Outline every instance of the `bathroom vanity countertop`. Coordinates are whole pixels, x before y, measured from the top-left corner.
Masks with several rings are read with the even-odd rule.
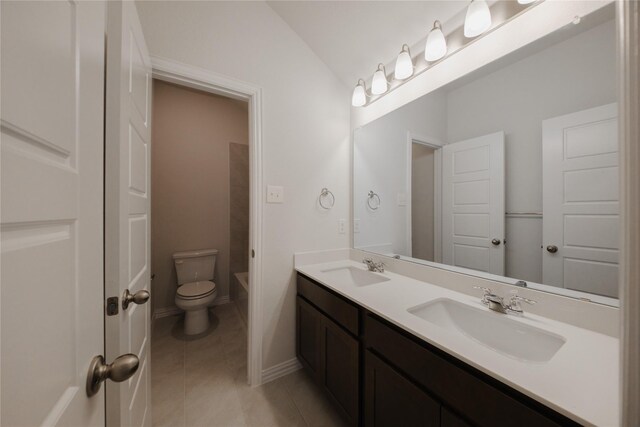
[[[390,272],[374,273],[387,277],[388,281],[360,287],[347,284],[331,283],[321,271],[342,267],[353,267],[366,270],[365,266],[352,260],[297,266],[297,271],[313,279],[399,327],[564,415],[582,424],[602,426],[619,426],[619,340],[613,337],[529,313],[525,313],[523,317],[497,314],[563,336],[567,341],[548,362],[538,363],[523,361],[504,355],[468,338],[456,336],[408,312],[407,309],[438,299],[445,298],[488,310],[480,301],[480,290],[477,296],[471,296]]]

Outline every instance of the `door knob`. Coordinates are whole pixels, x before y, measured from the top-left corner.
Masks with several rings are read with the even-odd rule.
[[[500,239],[495,238],[491,240],[491,243],[496,246],[500,245],[501,242]]]
[[[149,291],[145,290],[138,290],[135,294],[131,294],[127,288],[124,292],[122,300],[122,306],[123,310],[127,310],[130,303],[134,303],[139,305],[146,303],[150,296]]]
[[[86,385],[86,392],[88,397],[95,395],[99,390],[102,383],[107,379],[117,382],[121,382],[127,380],[135,374],[139,365],[139,358],[134,354],[125,354],[118,357],[110,364],[106,364],[103,356],[99,355],[94,357],[91,362],[89,368]]]
[[[546,248],[547,251],[551,253],[556,253],[558,251],[558,247],[554,245],[548,245]]]

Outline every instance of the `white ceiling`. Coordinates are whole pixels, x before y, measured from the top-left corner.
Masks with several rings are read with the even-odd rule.
[[[468,0],[434,0],[432,1],[266,1],[269,5],[310,47],[339,78],[349,87],[354,86],[359,78],[368,79],[374,72],[378,63],[388,63],[396,57],[404,43],[411,46],[425,38],[436,19],[444,23],[460,16],[466,8]]]

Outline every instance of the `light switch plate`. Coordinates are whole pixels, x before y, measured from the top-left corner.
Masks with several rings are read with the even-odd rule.
[[[267,203],[284,203],[284,188],[281,186],[267,185]]]
[[[339,233],[341,234],[345,234],[346,230],[346,220],[344,219],[340,219],[339,222]]]

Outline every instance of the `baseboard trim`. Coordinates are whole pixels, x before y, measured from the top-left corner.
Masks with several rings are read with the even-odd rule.
[[[183,311],[176,306],[171,306],[173,307],[169,307],[159,308],[154,311],[153,318],[154,320],[157,319],[171,316],[179,314],[183,312]]]
[[[157,308],[154,312],[152,320],[155,320],[160,318],[167,317],[183,313],[183,310],[182,310],[176,306],[169,307]],[[213,302],[212,306],[216,306],[226,304],[231,302],[231,298],[227,295],[218,298]]]
[[[302,368],[301,364],[296,357],[266,369],[262,370],[262,379],[261,383],[264,384],[286,375],[290,373],[294,372]]]

